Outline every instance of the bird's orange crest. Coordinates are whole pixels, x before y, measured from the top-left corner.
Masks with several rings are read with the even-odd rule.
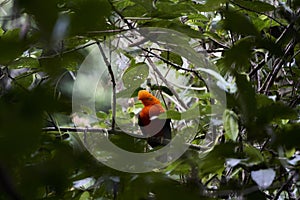
[[[146,106],[151,105],[160,104],[160,103],[159,99],[158,99],[147,91],[145,90],[140,90],[138,93],[138,100],[141,100],[145,107]]]

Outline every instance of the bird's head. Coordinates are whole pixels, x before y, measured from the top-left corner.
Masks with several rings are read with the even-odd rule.
[[[138,100],[143,101],[141,102],[145,105],[144,106],[159,104],[160,104],[160,103],[159,99],[158,99],[147,91],[145,90],[140,90],[138,93]]]

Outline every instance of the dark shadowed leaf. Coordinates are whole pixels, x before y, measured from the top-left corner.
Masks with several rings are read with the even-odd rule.
[[[106,17],[108,17],[111,13],[111,7],[108,1],[106,0],[91,0],[87,1],[83,0],[73,1],[69,0],[67,6],[66,4],[66,9],[70,9],[71,10],[70,14],[71,20],[71,32],[74,34],[78,33],[82,33],[88,31],[106,30],[109,26],[106,22],[105,16]]]
[[[165,51],[161,53],[161,56],[169,61],[171,61],[171,62],[176,64],[180,66],[182,66],[183,62],[181,56],[172,52],[166,51]]]
[[[242,119],[243,117],[245,123],[248,124],[250,124],[254,122],[254,118],[256,114],[257,107],[256,103],[256,99],[255,97],[256,95],[254,89],[252,85],[247,78],[246,75],[237,75],[236,80],[237,85],[238,89],[237,100],[242,113]]]
[[[34,20],[35,20],[42,33],[41,37],[50,41],[54,27],[59,15],[59,10],[58,6],[59,0],[46,1],[32,0],[29,1],[25,0],[18,0],[18,5],[22,8],[24,8],[24,12],[28,13],[34,16]]]
[[[223,144],[217,145],[212,150],[201,158],[200,157],[199,164],[199,173],[203,175],[207,175],[211,173],[216,174],[220,174],[225,167],[226,159],[231,158],[235,158],[233,157],[238,156],[235,151],[235,149],[237,145],[233,143],[227,143]]]
[[[257,123],[262,124],[266,124],[274,120],[279,119],[295,119],[297,118],[297,114],[296,111],[285,105],[281,103],[273,103],[262,107],[258,109],[257,114],[258,120],[257,118]]]
[[[0,37],[0,60],[0,64],[5,65],[10,64],[10,62],[17,58],[19,56],[25,51],[28,46],[28,41],[26,41],[20,38],[20,29],[14,29],[6,32],[2,35]]]
[[[256,1],[258,0],[253,1],[241,0],[234,0],[234,4],[235,3],[243,8],[246,8],[253,11],[260,12],[265,12],[275,10],[275,7],[272,5],[268,3],[261,1]]]
[[[173,96],[173,93],[172,92],[168,87],[154,84],[155,85],[151,85],[151,90],[156,91],[156,90],[161,91],[171,96]]]
[[[299,124],[286,124],[285,126],[276,130],[276,137],[273,144],[275,147],[279,147],[282,146],[286,148],[287,149],[300,148],[300,128]]]
[[[254,45],[254,38],[250,37],[245,37],[247,38],[244,38],[235,43],[230,49],[225,51],[225,55],[224,60],[225,64],[230,71],[232,67],[235,71],[243,72],[248,70],[249,62],[250,57],[251,57],[253,45]]]
[[[233,32],[236,33],[243,35],[248,35],[259,36],[259,33],[256,28],[247,16],[237,11],[231,10],[230,11],[226,11],[224,12],[225,18],[223,21],[223,24],[224,28]]]

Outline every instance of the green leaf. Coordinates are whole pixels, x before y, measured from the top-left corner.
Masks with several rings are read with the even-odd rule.
[[[153,18],[154,17],[164,19],[171,19],[182,16],[182,15],[186,15],[190,13],[196,12],[196,10],[193,6],[192,2],[187,1],[185,2],[179,2],[175,4],[174,2],[168,1],[167,2],[161,1],[157,1],[156,5],[156,12],[151,13]]]
[[[56,75],[60,76],[60,74],[64,68],[70,71],[75,71],[79,65],[84,59],[85,58],[81,53],[77,52],[71,52],[61,55],[54,55],[45,53],[44,57],[39,59],[41,67],[50,75],[56,76]]]
[[[194,14],[188,15],[188,19],[191,20],[198,20],[206,22],[210,21],[209,20],[206,16],[201,14],[197,14],[193,13]]]
[[[152,0],[130,0],[133,2],[137,5],[139,5],[145,9],[145,11],[149,12],[149,13],[153,11],[154,9],[153,5],[154,5]]]
[[[300,148],[300,125],[298,124],[288,124],[283,127],[276,130],[276,136],[275,140],[273,144],[276,147],[278,147],[282,146],[289,150],[295,148]]]
[[[118,147],[131,152],[140,153],[144,152],[145,145],[145,141],[143,140],[139,140],[131,136],[124,133],[125,134],[111,134],[109,138],[111,142],[118,146]]]
[[[128,88],[127,90],[127,88],[121,91],[120,91],[116,94],[117,98],[126,98],[137,97],[138,95],[139,90],[143,90],[146,88],[137,87],[139,88],[132,87],[134,88]]]
[[[233,141],[237,141],[236,140],[238,136],[239,131],[238,124],[238,118],[236,114],[232,111],[227,109],[224,111],[223,118],[224,123],[225,135],[226,137]]]
[[[254,38],[252,37],[247,37],[242,39],[241,39],[233,45],[230,49],[225,51],[224,62],[228,69],[231,70],[233,64],[235,64],[235,68],[234,69],[239,72],[243,72],[249,69],[247,68],[249,67],[245,67],[249,65],[249,61],[251,57],[253,45],[255,44],[254,42]]]
[[[177,54],[169,51],[165,51],[161,53],[161,56],[169,61],[171,61],[171,62],[176,64],[180,66],[182,66],[183,62],[183,61],[180,55]]]
[[[190,37],[195,38],[202,38],[202,35],[197,31],[193,29],[189,26],[185,24],[182,24],[178,19],[174,19],[172,20],[154,20],[147,22],[142,25],[145,27],[158,27],[171,29],[182,33],[185,34]]]
[[[108,28],[108,24],[106,22],[106,18],[110,17],[111,11],[111,7],[108,1],[106,0],[87,0],[89,1],[83,0],[71,1],[69,0],[69,4],[66,5],[66,9],[70,9],[71,27],[71,31],[74,35],[78,33],[84,33],[87,31],[95,31],[104,30]]]
[[[28,42],[20,39],[20,29],[15,29],[5,32],[0,38],[0,60],[0,64],[5,65],[7,65],[8,64],[19,56],[26,50]]]
[[[82,63],[85,58],[80,52],[76,51],[76,52],[67,53],[62,56],[61,57],[61,63],[62,67],[70,71],[74,71],[77,70],[78,66]]]
[[[107,113],[102,111],[98,111],[96,114],[97,117],[101,119],[106,119],[108,115]]]
[[[39,64],[38,59],[30,57],[20,57],[20,58],[12,62],[9,66],[11,68],[38,68],[39,66]]]
[[[275,7],[272,5],[268,3],[261,1],[256,1],[258,0],[253,1],[243,0],[234,0],[234,4],[235,3],[243,8],[246,8],[253,11],[260,12],[264,12],[271,11],[275,10]]]
[[[181,120],[181,113],[177,111],[173,110],[167,110],[167,111],[159,115],[159,119],[168,119]]]
[[[211,107],[208,105],[203,106],[196,103],[197,104],[195,104],[190,108],[186,111],[182,113],[182,119],[188,120],[189,119],[196,119],[211,112]]]
[[[227,0],[206,0],[205,4],[204,4],[202,9],[200,10],[203,11],[214,11],[221,7],[221,5],[226,3],[229,1]]]
[[[49,41],[51,37],[53,32],[53,29],[58,18],[59,14],[59,10],[58,6],[59,0],[54,0],[48,1],[43,2],[38,0],[29,0],[31,1],[25,0],[19,0],[18,2],[18,6],[23,9],[23,11],[31,15],[34,15],[34,19],[36,22],[38,26],[41,31],[43,39],[45,38]]]
[[[241,113],[243,121],[247,126],[251,126],[252,123],[254,123],[254,119],[256,115],[257,109],[256,99],[255,96],[256,96],[255,91],[251,84],[247,78],[246,75],[237,75],[236,77],[236,81],[238,89],[237,99],[238,103]]]
[[[261,15],[257,17],[257,15],[255,14],[251,15],[250,14],[253,23],[258,30],[259,31],[263,30],[264,29],[269,29],[271,27],[279,26],[281,25],[277,22],[272,20],[271,23],[269,18],[263,15]]]
[[[259,124],[266,124],[274,120],[279,119],[297,119],[297,115],[296,111],[289,107],[279,102],[273,103],[272,101],[272,104],[264,106],[258,109],[257,116],[258,117],[257,122]]]
[[[87,191],[86,191],[84,192],[80,195],[80,196],[79,200],[86,200],[91,198],[90,195],[91,194]]]
[[[233,143],[223,143],[225,144],[220,144],[215,146],[212,150],[199,159],[199,166],[198,164],[199,173],[203,175],[214,174],[221,174],[225,167],[225,163],[227,158],[238,158],[238,156],[235,151],[235,149],[237,145]]]
[[[140,87],[141,84],[144,83],[148,76],[149,72],[149,68],[147,64],[145,63],[136,63],[127,68],[122,77],[123,83],[126,88],[136,88]]]
[[[259,36],[259,32],[258,31],[254,25],[247,16],[237,11],[230,10],[226,10],[225,12],[224,10],[225,20],[223,20],[223,25],[224,29],[226,29],[238,34],[244,35],[246,36],[251,35],[255,36]]]
[[[151,85],[151,90],[155,91],[154,90],[162,91],[167,94],[171,96],[173,96],[173,94],[171,90],[167,87],[165,86],[158,85],[154,84],[156,85]]]
[[[246,144],[244,146],[244,151],[247,156],[246,158],[247,160],[245,162],[247,166],[251,166],[260,164],[260,163],[264,162],[264,158],[261,152],[256,148],[250,145]]]

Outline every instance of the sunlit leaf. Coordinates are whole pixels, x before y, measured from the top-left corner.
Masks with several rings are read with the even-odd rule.
[[[10,68],[38,68],[39,66],[39,64],[38,59],[30,57],[20,57],[20,58],[16,60],[9,65]]]
[[[244,160],[242,159],[241,159],[230,158],[226,159],[226,166],[231,167],[235,167],[236,166]]]
[[[300,159],[300,155],[297,155],[292,158],[293,159],[288,160],[288,163],[292,165],[297,165],[299,163]]]
[[[106,119],[108,115],[108,114],[102,111],[98,111],[96,114],[98,118],[102,119]]]
[[[131,88],[135,89],[139,87],[140,87],[141,84],[145,82],[145,81],[148,76],[149,72],[149,68],[147,64],[145,63],[136,63],[138,64],[134,64],[127,68],[123,75],[122,79],[125,87],[127,88]]]
[[[274,179],[276,174],[274,170],[270,168],[271,169],[263,169],[256,171],[252,171],[251,173],[251,177],[261,189],[265,189],[269,187],[272,183]]]
[[[167,110],[167,111],[163,113],[160,115],[159,116],[160,119],[168,119],[166,118],[177,120],[181,120],[181,113],[177,111],[173,110]]]
[[[247,156],[247,160],[245,161],[246,165],[251,166],[256,165],[264,161],[264,158],[262,154],[259,150],[259,149],[256,148],[250,145],[246,144],[244,147],[244,151]]]
[[[86,190],[90,187],[94,185],[96,181],[95,178],[91,177],[86,178],[81,180],[78,180],[73,182],[73,187],[80,190]]]
[[[204,6],[203,4],[203,9],[202,7],[201,11],[210,11],[215,10],[221,7],[221,5],[226,3],[229,1],[227,0],[206,0]]]
[[[84,200],[92,198],[90,197],[90,193],[88,191],[84,191],[86,192],[83,192],[80,196],[79,200]]]
[[[239,131],[238,124],[238,118],[236,114],[232,111],[226,109],[224,112],[223,117],[225,133],[225,136],[229,138],[231,140],[235,142],[238,136]]]

